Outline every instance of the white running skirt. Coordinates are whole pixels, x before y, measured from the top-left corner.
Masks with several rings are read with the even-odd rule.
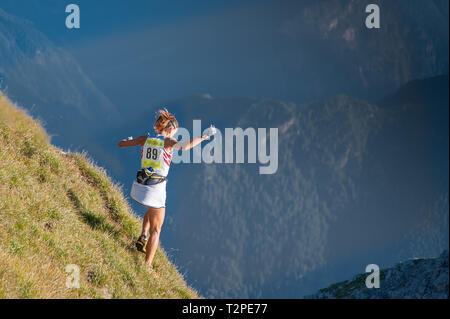
[[[131,196],[134,200],[143,205],[154,208],[161,208],[165,207],[166,195],[166,187],[167,181],[162,182],[154,185],[143,185],[138,183],[134,180],[131,191]]]

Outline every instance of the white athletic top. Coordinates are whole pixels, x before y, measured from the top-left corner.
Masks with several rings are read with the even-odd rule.
[[[160,134],[155,136],[149,136],[144,144],[141,149],[141,168],[148,168],[152,167],[155,173],[161,176],[167,177],[170,167],[172,157],[172,153],[167,152],[164,147],[164,136]]]

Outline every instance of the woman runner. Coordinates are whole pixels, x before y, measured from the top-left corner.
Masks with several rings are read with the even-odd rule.
[[[141,136],[135,139],[122,140],[118,143],[118,147],[141,146],[141,169],[137,172],[137,177],[132,186],[131,197],[138,202],[148,208],[148,209],[143,219],[142,232],[136,243],[136,248],[140,251],[146,253],[145,262],[149,267],[152,267],[152,262],[159,243],[160,232],[164,221],[165,213],[166,190],[167,178],[171,162],[173,150],[188,150],[194,147],[203,141],[207,140],[216,133],[216,129],[212,126],[206,130],[202,136],[194,138],[189,141],[182,143],[173,138],[178,129],[178,123],[173,114],[169,113],[166,108],[158,111],[158,117],[154,125],[155,135]]]

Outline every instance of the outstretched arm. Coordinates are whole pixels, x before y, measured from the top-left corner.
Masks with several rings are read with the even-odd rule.
[[[208,139],[208,138],[204,136],[200,136],[200,137],[193,138],[188,141],[184,142],[178,142],[177,140],[173,139],[172,138],[169,142],[169,147],[171,146],[173,149],[185,151],[190,149],[196,146],[202,142],[203,141]]]
[[[189,141],[183,142],[179,142],[173,138],[168,140],[166,145],[165,147],[170,149],[172,148],[177,150],[181,150],[183,151],[188,150],[196,146],[202,142],[202,141],[209,140],[212,135],[216,134],[216,130],[214,126],[212,126],[206,130],[202,136],[190,139]]]
[[[141,136],[139,137],[134,139],[126,140],[128,139],[121,140],[118,144],[118,146],[122,148],[123,147],[135,146],[144,145],[145,142],[147,138],[147,136]]]

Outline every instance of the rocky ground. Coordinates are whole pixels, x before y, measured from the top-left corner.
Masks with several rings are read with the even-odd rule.
[[[413,259],[398,264],[394,267],[380,271],[380,288],[374,288],[370,289],[366,287],[365,282],[368,274],[361,274],[356,276],[351,280],[346,281],[334,284],[327,288],[321,290],[315,294],[306,298],[320,299],[333,298],[356,299],[448,299],[449,295],[449,255],[448,251],[444,251],[438,258],[422,259]]]

